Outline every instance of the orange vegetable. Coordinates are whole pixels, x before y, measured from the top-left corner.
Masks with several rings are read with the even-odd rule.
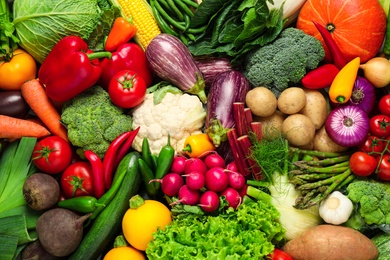
[[[38,138],[50,135],[51,133],[43,126],[38,123],[28,120],[15,118],[3,115],[0,115],[0,138],[14,139],[18,139],[24,137],[36,137]]]
[[[159,229],[163,229],[172,222],[171,211],[161,202],[154,200],[144,200],[140,195],[135,195],[130,200],[130,208],[126,212],[122,220],[122,228],[123,234],[128,243],[135,248],[142,251],[145,251],[149,242],[153,240],[153,233]]]
[[[360,64],[360,57],[356,57],[351,61],[346,64],[338,73],[334,79],[329,89],[329,96],[332,102],[337,103],[341,103],[339,104],[346,103],[350,99],[353,91],[354,84],[356,80]]]
[[[185,141],[183,151],[189,156],[193,158],[196,158],[201,157],[207,154],[208,152],[213,151],[216,149],[212,141],[206,133],[202,133],[200,134],[195,134],[188,137]]]
[[[43,86],[37,79],[33,79],[26,82],[21,86],[21,91],[22,95],[31,108],[35,113],[42,121],[52,134],[56,135],[68,141],[67,132],[65,128],[60,121],[60,115],[51,101],[47,95]]]
[[[22,49],[16,49],[10,58],[2,60],[0,60],[0,89],[5,90],[20,90],[21,86],[25,81],[37,78],[36,77],[37,69],[36,63],[33,57]]]
[[[108,36],[105,45],[105,50],[108,51],[116,51],[119,46],[129,41],[129,40],[133,38],[137,31],[137,29],[135,25],[130,21],[122,17],[117,17],[119,18],[116,18]]]
[[[126,241],[122,235],[120,235],[115,239],[114,246],[110,251],[106,252],[108,253],[104,256],[103,260],[146,260],[146,257],[143,252],[140,251],[128,245],[127,245]]]

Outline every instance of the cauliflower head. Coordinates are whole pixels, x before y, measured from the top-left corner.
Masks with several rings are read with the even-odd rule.
[[[193,134],[201,133],[204,125],[206,115],[206,111],[201,101],[197,96],[184,93],[172,93],[168,92],[158,104],[154,103],[153,93],[147,94],[143,103],[134,109],[132,114],[133,120],[132,125],[133,129],[140,127],[139,132],[133,142],[133,148],[138,151],[141,151],[143,138],[145,137],[148,139],[150,147],[152,153],[158,154],[162,147],[167,144],[168,134],[170,135],[171,144],[175,149],[176,152],[181,152],[184,147],[184,143],[187,137]]]

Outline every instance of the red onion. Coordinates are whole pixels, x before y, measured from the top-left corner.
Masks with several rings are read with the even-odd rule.
[[[367,114],[359,107],[350,105],[344,105],[333,109],[329,114],[325,123],[325,128],[327,133],[332,140],[337,144],[346,147],[351,147],[356,146],[364,142],[369,132],[369,118]]]
[[[346,104],[347,105],[352,105],[357,106],[362,109],[368,114],[370,114],[373,109],[375,105],[376,99],[375,87],[365,78],[360,76],[358,76],[355,81],[353,90],[352,95],[350,99]]]

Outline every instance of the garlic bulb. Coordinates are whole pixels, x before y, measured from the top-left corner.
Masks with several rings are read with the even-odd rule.
[[[352,213],[353,209],[353,203],[349,198],[338,191],[335,191],[329,195],[326,199],[321,202],[319,209],[319,214],[326,223],[335,225],[339,225],[347,221]]]

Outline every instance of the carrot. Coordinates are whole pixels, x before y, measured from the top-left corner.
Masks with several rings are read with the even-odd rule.
[[[21,91],[22,95],[32,110],[42,121],[52,134],[60,137],[67,141],[68,139],[66,128],[61,124],[60,119],[60,113],[56,109],[54,105],[47,95],[44,86],[37,79],[33,79],[26,82],[21,86]]]
[[[50,135],[51,134],[48,129],[38,123],[29,120],[16,118],[4,115],[0,115],[0,138],[14,139],[18,139],[24,137],[36,137],[38,138]]]

